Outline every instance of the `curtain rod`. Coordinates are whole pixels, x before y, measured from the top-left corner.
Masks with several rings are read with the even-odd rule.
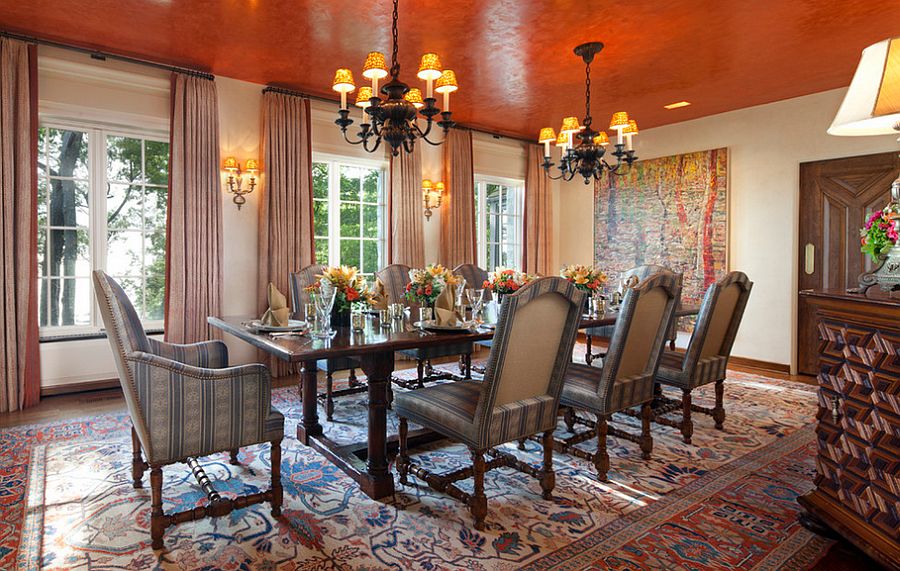
[[[110,60],[120,61],[194,76],[211,80],[215,79],[214,75],[208,72],[150,61],[137,58],[119,55],[68,44],[0,30],[0,36],[25,42],[72,51],[88,55],[93,59],[101,61]]]

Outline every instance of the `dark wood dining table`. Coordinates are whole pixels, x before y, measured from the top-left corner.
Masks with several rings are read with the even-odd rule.
[[[419,331],[407,318],[392,321],[389,327],[382,327],[377,318],[367,317],[364,331],[356,332],[347,327],[338,327],[331,339],[318,339],[309,334],[302,336],[273,335],[252,332],[245,324],[250,318],[221,318],[208,317],[209,324],[278,358],[300,367],[300,395],[302,402],[302,418],[297,427],[297,437],[300,442],[315,449],[355,480],[366,494],[375,500],[394,494],[394,481],[389,469],[388,444],[395,445],[396,437],[387,435],[387,412],[389,404],[389,389],[395,362],[394,353],[400,350],[487,340],[493,338],[493,331],[482,329],[457,333],[436,333]],[[350,445],[335,442],[326,436],[319,421],[317,406],[318,395],[317,360],[352,356],[359,359],[368,381],[368,421],[366,441]],[[599,317],[582,317],[580,329],[616,324],[617,311],[609,311]],[[433,433],[411,434],[411,444],[415,445],[435,439]],[[683,307],[676,312],[679,317],[697,314],[699,307]]]

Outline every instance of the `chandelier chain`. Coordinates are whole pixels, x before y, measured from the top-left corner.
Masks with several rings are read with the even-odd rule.
[[[591,92],[590,62],[586,62],[586,67],[585,95],[586,106],[585,111],[585,117],[584,122],[586,126],[590,126],[591,122],[590,102]]]
[[[399,77],[398,46],[398,0],[394,0],[393,3],[392,26],[392,63],[390,72],[393,79],[395,80]]]

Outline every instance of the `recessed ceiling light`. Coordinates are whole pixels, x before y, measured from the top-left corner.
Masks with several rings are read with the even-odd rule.
[[[692,104],[691,103],[687,101],[680,101],[678,102],[672,103],[664,106],[664,108],[671,110],[671,109],[675,109],[688,106]]]

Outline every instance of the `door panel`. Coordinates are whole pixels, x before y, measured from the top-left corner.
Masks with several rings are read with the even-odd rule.
[[[873,263],[860,252],[859,231],[870,213],[884,206],[889,199],[890,185],[900,170],[900,159],[895,152],[806,163],[800,164],[799,273],[799,289],[844,289],[857,286],[859,274],[873,269]],[[801,373],[817,374],[818,340],[813,317],[803,298],[798,297],[798,368]]]

